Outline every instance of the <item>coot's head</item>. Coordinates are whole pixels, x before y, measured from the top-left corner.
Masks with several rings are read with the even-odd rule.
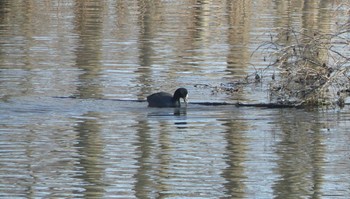
[[[177,102],[180,98],[184,98],[183,99],[185,103],[186,104],[187,104],[188,98],[188,93],[187,89],[183,88],[178,88],[175,92],[173,97]]]

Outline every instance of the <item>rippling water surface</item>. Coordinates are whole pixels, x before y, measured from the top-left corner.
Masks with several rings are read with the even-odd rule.
[[[331,1],[285,1],[281,2],[251,1],[238,2],[223,1],[39,1],[4,0],[0,2],[0,197],[37,198],[250,198],[349,198],[350,163],[349,108],[321,110],[248,108],[230,106],[204,106],[196,102],[266,102],[269,96],[259,84],[238,93],[216,92],[213,88],[251,74],[267,66],[257,50],[252,57],[252,52],[272,35],[278,33],[278,28],[290,26],[315,30],[330,31],[344,19],[334,11],[341,6]],[[162,90],[172,92],[178,87],[185,87],[189,89],[191,103],[185,108],[148,108],[144,100],[148,94]]]

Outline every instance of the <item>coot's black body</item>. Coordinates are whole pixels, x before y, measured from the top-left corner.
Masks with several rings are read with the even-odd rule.
[[[181,106],[180,102],[180,98],[184,98],[183,99],[186,105],[187,104],[188,90],[184,88],[180,88],[175,91],[174,95],[164,92],[160,92],[152,94],[147,97],[147,100],[149,104],[148,106],[151,107],[179,107]]]

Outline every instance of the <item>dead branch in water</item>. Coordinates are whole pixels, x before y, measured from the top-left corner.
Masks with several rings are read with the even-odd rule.
[[[194,104],[206,106],[225,106],[229,105],[239,107],[250,107],[267,108],[300,108],[303,106],[298,106],[294,104],[288,104],[270,103],[243,103],[239,102],[235,103],[219,102],[198,102],[194,103],[190,103],[190,104]]]

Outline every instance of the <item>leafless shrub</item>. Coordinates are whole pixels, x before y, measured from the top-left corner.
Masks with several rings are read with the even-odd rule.
[[[269,83],[270,99],[279,104],[289,104],[309,106],[332,105],[337,104],[340,106],[344,106],[344,99],[350,90],[350,22],[342,24],[337,24],[336,32],[330,33],[325,33],[307,30],[303,29],[298,31],[291,28],[287,28],[281,29],[277,35],[271,36],[271,40],[258,47],[261,51],[265,52],[266,56],[272,60],[267,68],[273,68],[278,71],[275,79],[275,74]]]

